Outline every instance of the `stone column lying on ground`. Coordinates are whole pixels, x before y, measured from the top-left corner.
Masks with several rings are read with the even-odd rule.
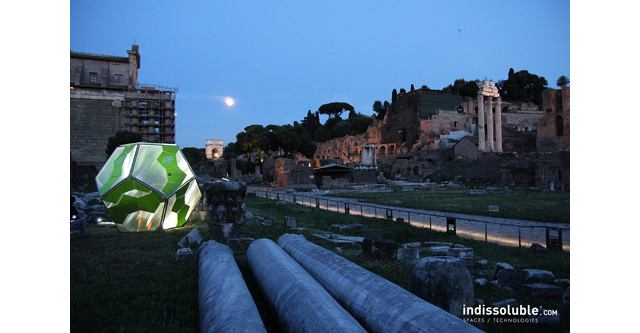
[[[308,241],[301,235],[285,234],[278,239],[278,244],[314,278],[350,313],[370,332],[481,332],[480,330],[438,307],[423,300],[404,289],[327,250]]]
[[[250,246],[247,253],[247,262],[256,283],[274,315],[278,320],[280,330],[284,332],[366,332],[363,328],[329,293],[273,241],[266,239],[260,239],[253,242]]]
[[[197,253],[199,277],[198,294],[200,327],[200,332],[267,332],[251,295],[245,283],[242,275],[234,259],[232,251],[225,245],[213,241],[209,241],[202,244]]]

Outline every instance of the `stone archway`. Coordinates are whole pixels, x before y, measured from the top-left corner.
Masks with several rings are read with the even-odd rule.
[[[206,140],[205,143],[205,148],[206,158],[210,160],[212,159],[216,159],[222,157],[223,153],[223,140]],[[217,156],[215,155],[216,153],[217,151]]]
[[[386,148],[385,146],[381,146],[379,149],[378,155],[386,155]]]

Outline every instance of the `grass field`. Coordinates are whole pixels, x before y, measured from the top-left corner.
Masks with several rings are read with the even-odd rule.
[[[177,242],[194,228],[198,229],[204,240],[208,240],[206,223],[190,223],[184,227],[155,233],[119,233],[116,228],[96,228],[91,225],[84,239],[72,238],[70,242],[71,268],[71,332],[198,332],[197,263],[194,259],[176,261]],[[362,223],[370,228],[382,230],[384,238],[402,243],[432,241],[444,241],[473,247],[476,258],[489,260],[488,270],[471,269],[473,279],[488,275],[497,262],[506,262],[517,268],[534,268],[552,271],[557,278],[570,278],[570,254],[562,251],[532,252],[525,248],[515,248],[461,238],[454,236],[384,220],[334,213],[319,209],[305,212],[309,208],[296,205],[276,205],[274,200],[254,197],[244,200],[250,212],[274,222],[272,227],[248,226],[243,227],[243,237],[277,239],[288,231],[283,224],[284,216],[295,216],[298,227],[307,228],[305,238],[336,253],[336,248],[329,243],[311,236],[314,230],[332,230],[330,225]],[[340,255],[376,274],[406,289],[415,263],[399,260],[390,262],[378,261],[362,256],[362,249],[345,249]],[[269,312],[248,269],[246,261],[247,246],[233,249],[234,256],[269,332],[279,332],[276,321]],[[489,285],[475,290],[475,298],[484,300],[486,304],[509,298],[516,298],[520,304],[559,309],[553,301],[529,298],[520,291],[508,290]],[[489,332],[558,332],[569,329],[568,311],[562,310],[562,327],[537,326],[529,324],[487,324]],[[428,249],[420,248],[421,257],[432,255]],[[357,231],[350,235],[360,235]]]
[[[362,202],[416,209],[434,210],[438,211],[527,220],[543,222],[570,223],[570,194],[566,192],[544,192],[525,190],[501,191],[490,191],[485,195],[469,195],[469,190],[463,189],[439,189],[437,190],[424,190],[395,192],[361,193],[348,192],[329,194],[327,196],[361,199]],[[500,207],[498,212],[489,211],[489,205]]]

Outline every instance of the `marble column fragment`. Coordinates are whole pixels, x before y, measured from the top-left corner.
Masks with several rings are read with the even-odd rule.
[[[278,239],[278,244],[317,281],[350,313],[357,319],[368,332],[392,333],[397,332],[482,332],[459,318],[369,271],[334,253],[308,241],[301,235],[285,234]]]
[[[232,251],[225,245],[213,241],[209,241],[202,244],[197,253],[198,265],[198,292],[199,324],[200,332],[206,333],[211,332],[267,332],[252,297],[245,283],[242,275],[234,259]]]
[[[275,243],[268,239],[258,239],[251,244],[247,252],[247,263],[260,291],[269,305],[271,311],[278,320],[280,331],[285,332],[332,332],[336,333],[349,332],[366,332],[364,328],[308,273]]]

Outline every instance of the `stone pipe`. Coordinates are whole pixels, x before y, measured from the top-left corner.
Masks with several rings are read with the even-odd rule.
[[[316,280],[350,313],[356,318],[367,331],[384,333],[398,332],[483,332],[468,323],[440,308],[414,295],[406,290],[327,250],[308,241],[301,235],[285,234],[278,239],[278,244]]]
[[[343,308],[315,280],[274,242],[268,239],[260,239],[253,242],[249,247],[247,254],[247,261],[251,272],[261,292],[274,315],[278,320],[279,327],[282,332],[333,332],[337,333],[350,332],[366,332],[362,326]]]
[[[245,283],[242,275],[234,259],[233,254],[228,246],[213,241],[209,241],[202,244],[197,253],[199,279],[198,283],[199,321],[200,332],[267,332],[253,299]]]

